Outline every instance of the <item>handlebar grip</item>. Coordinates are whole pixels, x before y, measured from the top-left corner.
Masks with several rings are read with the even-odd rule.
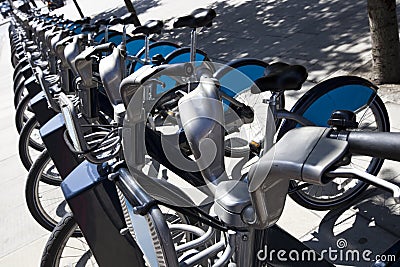
[[[349,132],[348,138],[347,140],[349,144],[350,152],[352,153],[375,157],[393,160],[400,161],[400,133],[378,132]]]

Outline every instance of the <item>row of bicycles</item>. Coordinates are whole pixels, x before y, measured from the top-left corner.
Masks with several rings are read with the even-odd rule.
[[[164,22],[152,19],[128,33],[126,29],[137,21],[134,14],[98,19],[86,17],[75,21],[37,11],[29,15],[18,11],[13,13],[9,29],[14,85],[15,124],[20,135],[18,148],[21,160],[28,173],[25,194],[29,210],[36,221],[52,233],[43,252],[40,266],[283,266],[277,259],[261,260],[255,255],[267,245],[272,248],[279,240],[304,250],[305,246],[275,225],[281,216],[287,195],[308,209],[325,210],[341,207],[355,200],[372,184],[392,193],[394,199],[398,201],[400,190],[398,186],[376,177],[385,159],[400,160],[400,134],[389,133],[390,125],[385,106],[377,94],[377,86],[362,78],[351,76],[336,77],[317,84],[303,95],[290,110],[285,110],[285,92],[301,89],[307,78],[307,70],[302,66],[278,62],[270,63],[252,58],[242,58],[223,64],[211,60],[206,51],[198,50],[197,37],[203,27],[212,28],[213,21],[218,18],[214,9],[196,9],[190,14],[174,19],[173,28],[190,31],[190,43],[187,48],[161,39]],[[331,262],[321,259],[318,264],[332,267]],[[123,32],[113,30],[117,24]]]

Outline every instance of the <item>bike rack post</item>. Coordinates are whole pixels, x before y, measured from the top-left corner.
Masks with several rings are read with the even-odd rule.
[[[84,18],[84,16],[80,7],[76,0],[73,0],[75,7],[76,7],[79,14],[81,18]]]

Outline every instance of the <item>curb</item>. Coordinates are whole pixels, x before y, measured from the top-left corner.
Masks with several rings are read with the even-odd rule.
[[[9,18],[5,19],[4,18],[1,22],[0,20],[0,26],[1,26],[11,21],[10,20]]]

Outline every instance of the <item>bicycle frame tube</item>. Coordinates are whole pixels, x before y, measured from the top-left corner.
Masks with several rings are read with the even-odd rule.
[[[276,110],[276,112],[274,114],[275,118],[278,119],[285,119],[295,121],[302,125],[303,126],[315,126],[315,124],[309,120],[305,118],[301,115],[287,111],[288,110],[281,109],[283,110]]]
[[[144,62],[145,64],[149,64],[150,63],[149,48],[150,50],[149,45],[149,36],[146,35],[145,38],[145,48],[144,46],[145,51]]]
[[[196,57],[197,38],[197,34],[196,29],[193,29],[191,32],[191,38],[190,55],[190,62],[194,62]]]

